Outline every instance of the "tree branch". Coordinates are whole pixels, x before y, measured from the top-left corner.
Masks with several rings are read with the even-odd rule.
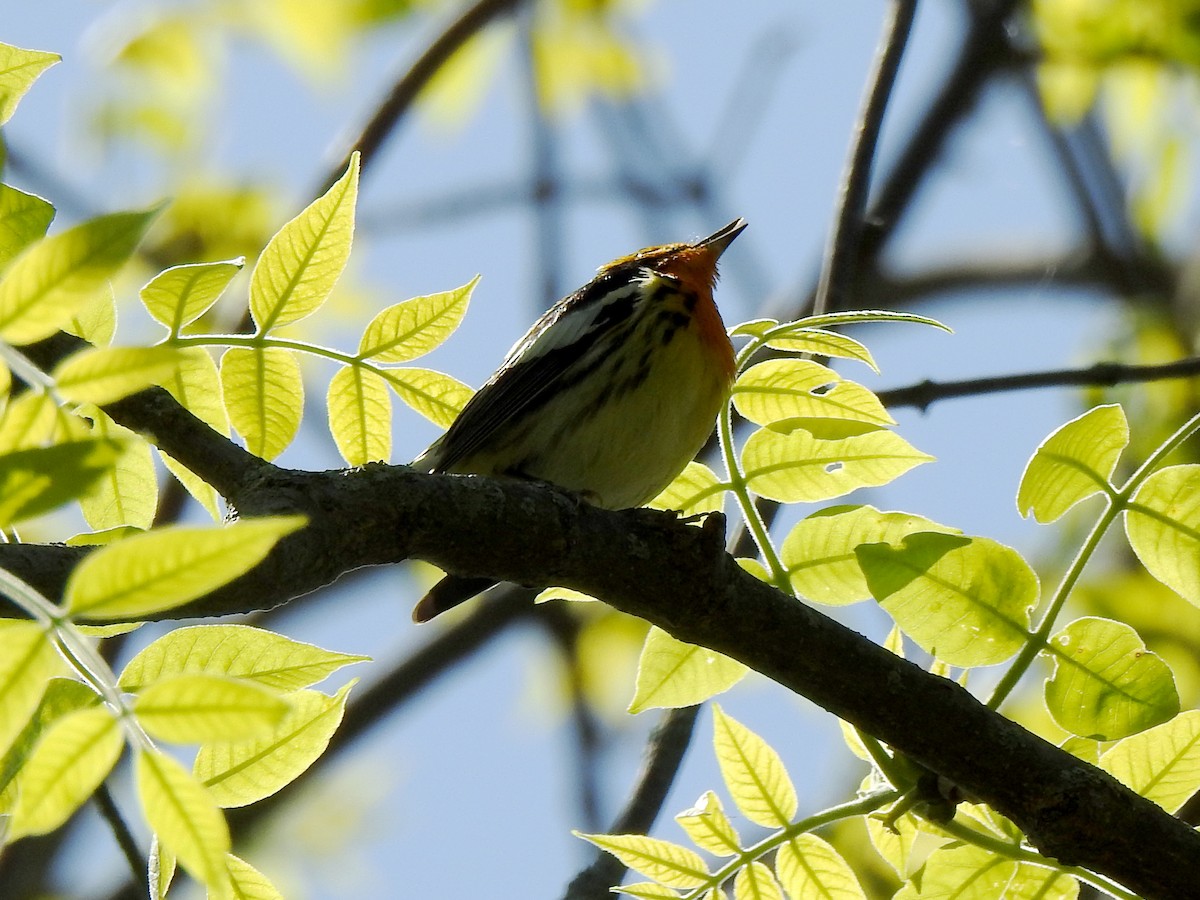
[[[860,241],[869,188],[873,160],[884,116],[916,10],[916,0],[892,0],[884,28],[884,38],[874,63],[840,187],[834,226],[830,233],[813,307],[813,315],[845,308],[859,258]]]

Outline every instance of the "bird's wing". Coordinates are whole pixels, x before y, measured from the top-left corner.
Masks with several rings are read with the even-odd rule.
[[[435,471],[448,471],[492,441],[505,424],[532,411],[547,397],[569,386],[563,377],[570,371],[586,372],[590,365],[575,366],[602,335],[630,317],[638,291],[639,285],[631,280],[627,286],[599,285],[594,282],[549,310],[510,351],[501,367],[471,399],[445,434],[413,464]],[[596,302],[603,295],[605,303]]]

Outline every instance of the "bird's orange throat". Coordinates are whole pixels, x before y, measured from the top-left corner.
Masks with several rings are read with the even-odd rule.
[[[685,248],[675,253],[662,267],[663,271],[679,280],[686,294],[694,296],[698,299],[692,312],[694,325],[701,340],[711,351],[713,360],[719,364],[722,372],[731,381],[736,370],[734,352],[722,319],[713,299],[713,289],[717,280],[717,255],[709,248],[701,246]]]

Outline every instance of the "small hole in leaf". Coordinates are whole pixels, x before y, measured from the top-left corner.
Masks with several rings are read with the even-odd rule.
[[[841,470],[845,465],[841,462],[831,462],[826,465],[825,468],[826,473],[835,473]]]
[[[822,396],[831,392],[836,386],[836,382],[830,382],[811,389],[810,394],[814,396]]]

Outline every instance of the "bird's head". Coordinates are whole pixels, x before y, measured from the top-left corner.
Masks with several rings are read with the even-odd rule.
[[[698,292],[710,293],[717,279],[717,262],[724,251],[747,226],[747,221],[739,218],[707,237],[690,243],[675,243],[650,247],[613,261],[600,269],[600,276],[622,267],[632,267],[657,273],[677,279],[686,287]]]

